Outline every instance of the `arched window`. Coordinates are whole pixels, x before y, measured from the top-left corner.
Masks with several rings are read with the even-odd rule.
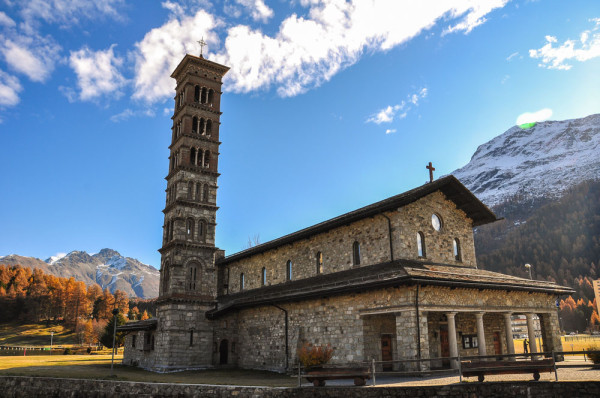
[[[205,221],[201,220],[200,220],[198,224],[198,238],[200,241],[204,241],[205,240],[206,232],[206,225]]]
[[[206,134],[207,136],[211,136],[212,130],[212,122],[209,118],[206,123]]]
[[[262,286],[266,286],[267,281],[266,278],[267,278],[266,273],[266,269],[264,266],[261,271],[261,280]]]
[[[286,264],[286,279],[287,281],[291,281],[293,276],[292,271],[292,261],[290,260],[288,260]]]
[[[352,254],[353,252],[353,265],[360,265],[361,261],[360,245],[359,242],[355,241],[352,248],[353,249]]]
[[[194,197],[196,201],[200,201],[201,195],[201,184],[197,183],[196,182],[195,189],[195,195]]]
[[[209,186],[208,184],[204,184],[203,189],[203,201],[205,202],[209,202]]]
[[[318,251],[316,255],[316,270],[317,274],[319,274],[323,273],[323,257],[322,252]]]
[[[206,130],[206,120],[204,118],[200,118],[199,127],[199,133],[203,135],[207,134],[206,133],[205,128]]]
[[[426,249],[425,240],[424,236],[422,232],[418,232],[417,235],[417,241],[418,257],[426,257]]]
[[[198,119],[195,115],[192,120],[192,131],[193,133],[197,133],[198,131]]]
[[[214,91],[213,89],[209,89],[208,94],[208,103],[211,107],[213,104]]]
[[[205,168],[209,168],[210,166],[210,151],[208,150],[207,149],[204,153],[204,166]]]
[[[244,290],[245,286],[245,279],[243,271],[241,274],[240,272],[240,291],[243,290]]]
[[[193,182],[189,181],[191,182],[188,182],[187,196],[188,200],[192,200],[193,198]]]
[[[197,84],[194,89],[194,100],[195,102],[199,102],[200,100],[200,88]]]
[[[197,157],[197,152],[196,148],[193,148],[193,146],[190,150],[190,164],[195,166]]]
[[[462,255],[461,251],[460,242],[458,238],[455,238],[453,241],[453,251],[455,260],[460,262],[461,260],[462,262]]]
[[[187,239],[193,239],[194,233],[194,220],[190,218],[189,217],[186,221],[186,235]]]
[[[206,103],[207,101],[207,91],[206,87],[202,87],[201,96],[201,103]]]
[[[197,282],[197,268],[198,268],[196,264],[192,264],[189,268],[188,287],[190,291],[194,291],[196,290]]]

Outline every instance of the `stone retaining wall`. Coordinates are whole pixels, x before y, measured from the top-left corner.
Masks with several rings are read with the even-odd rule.
[[[137,397],[141,398],[152,397],[178,397],[253,398],[257,397],[276,398],[306,397],[325,398],[342,396],[346,398],[408,397],[509,397],[600,397],[600,382],[524,382],[500,383],[494,382],[470,383],[436,386],[402,387],[328,387],[316,388],[310,387],[296,388],[248,387],[177,384],[129,382],[118,381],[65,379],[8,376],[0,378],[1,397],[31,397],[35,396],[54,397],[83,397],[98,398]]]

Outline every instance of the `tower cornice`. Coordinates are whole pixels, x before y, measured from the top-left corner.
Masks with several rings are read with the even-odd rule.
[[[172,78],[176,79],[179,84],[180,82],[180,78],[184,76],[186,70],[190,73],[194,73],[193,67],[205,70],[210,71],[217,73],[221,77],[225,75],[230,68],[225,66],[208,60],[202,57],[195,56],[187,54],[175,69],[171,75]],[[189,67],[192,67],[191,71]]]

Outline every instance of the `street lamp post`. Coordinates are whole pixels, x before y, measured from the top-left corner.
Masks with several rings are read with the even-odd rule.
[[[527,268],[529,273],[529,278],[532,279],[532,274],[531,267],[532,267],[531,265],[527,263],[526,265],[525,263],[525,268]]]
[[[114,376],[113,368],[114,366],[114,358],[115,352],[116,336],[117,316],[119,312],[119,308],[116,308],[112,310],[114,326],[113,333],[113,337],[111,367],[111,377]]]
[[[52,355],[53,343],[53,337],[54,331],[52,330],[50,331],[51,335],[51,346],[50,355]]]

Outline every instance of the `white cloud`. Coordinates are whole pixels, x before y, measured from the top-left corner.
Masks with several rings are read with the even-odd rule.
[[[5,13],[0,11],[0,26],[3,26],[11,28],[16,26],[16,22]]]
[[[575,61],[584,62],[600,56],[600,32],[598,31],[600,27],[600,18],[590,19],[590,21],[595,23],[595,27],[590,30],[582,32],[579,40],[567,40],[561,45],[553,45],[558,42],[556,37],[547,35],[545,38],[547,43],[542,47],[538,49],[530,49],[529,54],[531,58],[542,59],[538,66],[549,69],[568,70],[573,66],[567,61]]]
[[[449,12],[452,17],[458,17],[464,15],[464,19],[453,26],[449,26],[442,34],[443,35],[460,31],[464,31],[466,35],[476,27],[486,22],[485,16],[495,9],[503,7],[509,0],[492,0],[488,1],[467,0],[454,2],[454,7]]]
[[[251,18],[255,21],[259,21],[265,23],[271,18],[274,14],[273,10],[267,6],[263,0],[234,0],[239,6],[243,7],[246,11],[250,13]],[[239,17],[242,14],[234,7],[230,10]]]
[[[132,117],[137,117],[141,116],[154,117],[155,113],[153,109],[137,110],[132,110],[128,108],[122,112],[114,115],[110,117],[111,121],[116,123],[127,120]]]
[[[22,89],[18,79],[1,70],[0,71],[0,106],[14,106],[19,102],[19,98],[18,94]]]
[[[54,69],[55,62],[58,60],[58,55],[60,48],[52,39],[35,36],[24,36],[15,34],[12,38],[5,38],[0,44],[0,51],[4,57],[7,64],[16,71],[25,74],[30,80],[38,82],[45,82]]]
[[[419,0],[411,1],[359,0],[350,1],[334,0],[328,2],[317,0],[302,0],[301,5],[309,8],[303,16],[293,14],[282,21],[277,32],[271,36],[247,25],[239,24],[228,28],[223,48],[219,48],[217,36],[212,31],[222,23],[202,9],[189,17],[175,11],[165,24],[148,32],[142,41],[136,44],[136,70],[134,98],[155,102],[171,97],[174,83],[168,76],[186,52],[197,53],[199,48],[195,41],[203,35],[208,42],[212,53],[209,59],[232,67],[226,77],[229,91],[244,92],[268,89],[275,85],[279,96],[292,96],[302,93],[327,81],[338,72],[358,61],[364,53],[386,51],[408,41],[441,21],[450,23],[445,32],[468,32],[485,21],[485,15],[502,6],[509,0],[441,0],[425,3]]]
[[[531,123],[535,123],[543,121],[549,119],[552,115],[552,110],[548,108],[544,108],[535,112],[527,112],[520,115],[519,116],[516,121],[516,124],[519,125]]]
[[[93,51],[86,47],[74,52],[70,51],[69,64],[76,74],[78,79],[79,97],[82,101],[95,99],[103,95],[111,94],[119,98],[122,94],[121,89],[127,82],[119,70],[123,63],[123,59],[114,55],[114,49],[115,45],[103,51]]]
[[[391,134],[396,132],[398,130],[394,129],[388,129],[384,132],[387,134]]]
[[[366,122],[378,124],[387,123],[391,123],[395,119],[398,111],[402,110],[405,111],[396,117],[403,119],[406,118],[412,106],[418,106],[420,100],[426,97],[429,90],[425,87],[415,93],[407,95],[407,100],[403,100],[400,104],[393,105],[389,105],[369,117]]]
[[[143,100],[150,103],[164,100],[172,96],[175,83],[169,76],[186,53],[200,54],[200,47],[196,40],[202,37],[209,43],[209,51],[212,46],[218,46],[218,36],[212,31],[218,23],[213,16],[203,11],[198,11],[194,16],[179,16],[173,13],[168,22],[158,28],[153,29],[145,35],[142,41],[137,43],[134,54],[136,66],[135,87],[133,98]],[[206,49],[204,57],[208,57]]]
[[[54,23],[63,26],[69,26],[78,24],[83,20],[94,20],[105,15],[117,19],[121,18],[118,9],[125,2],[122,0],[29,0],[14,2],[19,9],[21,15],[25,22],[27,29],[33,29],[38,25],[40,20],[50,23]]]
[[[505,59],[510,62],[513,58],[517,57],[520,54],[517,52],[515,52],[511,54]]]

